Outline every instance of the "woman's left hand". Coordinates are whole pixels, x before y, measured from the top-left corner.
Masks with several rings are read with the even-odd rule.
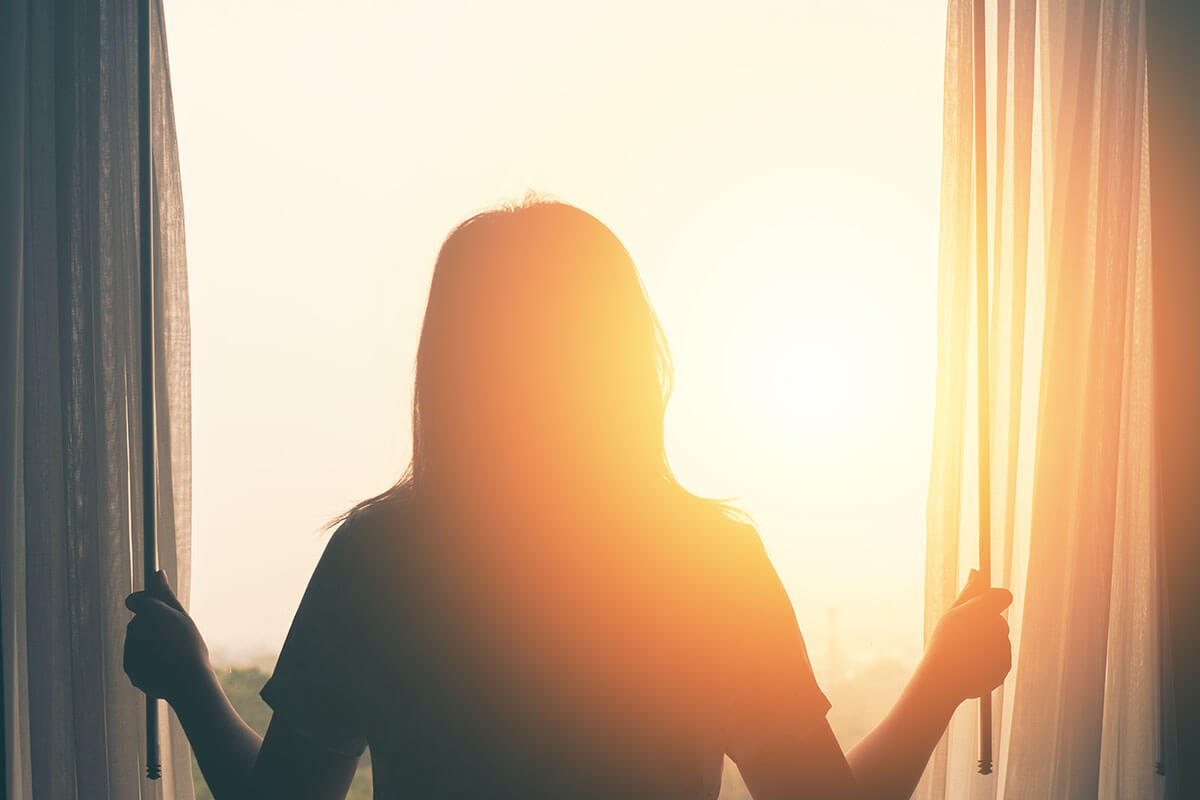
[[[148,590],[131,593],[125,600],[126,607],[136,615],[128,624],[124,648],[124,669],[134,686],[151,696],[162,698],[173,705],[211,668],[207,647],[196,625],[176,598],[163,573],[160,569]]]

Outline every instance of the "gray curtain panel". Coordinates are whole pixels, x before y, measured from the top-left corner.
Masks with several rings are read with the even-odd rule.
[[[163,780],[154,784],[145,778],[142,696],[123,675],[124,596],[141,584],[140,327],[137,209],[137,16],[134,2],[46,2],[11,0],[0,7],[0,368],[0,607],[8,798],[192,798],[190,757],[178,723],[168,711],[161,714]],[[160,562],[186,604],[190,566],[190,345],[181,191],[161,6],[155,2],[152,14],[157,317],[153,329],[159,367],[156,385]]]

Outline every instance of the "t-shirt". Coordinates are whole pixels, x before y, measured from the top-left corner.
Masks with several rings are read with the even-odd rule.
[[[470,534],[420,511],[411,499],[393,498],[359,511],[332,533],[302,599],[272,675],[260,693],[282,721],[329,749],[357,755],[370,746],[376,798],[607,798],[663,800],[717,798],[725,754],[737,761],[741,747],[782,719],[819,726],[830,706],[815,680],[789,598],[754,528],[698,502],[631,518],[615,513],[584,528],[541,536],[518,524]]]

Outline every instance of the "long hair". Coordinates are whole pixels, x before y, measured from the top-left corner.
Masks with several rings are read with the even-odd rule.
[[[392,497],[437,497],[459,503],[534,489],[545,503],[574,490],[586,494],[632,492],[701,503],[732,517],[744,518],[741,512],[719,501],[698,498],[682,488],[670,468],[664,447],[664,418],[674,375],[666,339],[631,256],[613,232],[596,218],[574,206],[529,195],[523,201],[475,214],[454,228],[441,247],[435,264],[417,352],[412,410],[412,458],[400,480],[388,490],[353,507],[335,522]]]

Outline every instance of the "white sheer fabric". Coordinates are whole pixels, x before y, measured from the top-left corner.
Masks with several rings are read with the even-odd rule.
[[[993,582],[1013,589],[1014,671],[994,697],[995,775],[978,776],[978,703],[964,703],[932,759],[915,796],[925,798],[1151,798],[1164,796],[1161,700],[1160,573],[1153,444],[1148,156],[1144,3],[1139,0],[998,0],[988,4],[987,71],[990,308],[991,510]],[[977,559],[978,518],[975,369],[975,279],[972,114],[972,2],[951,0],[948,9],[939,293],[939,345],[935,437],[928,505],[926,632],[949,604]]]
[[[160,712],[163,779],[152,783],[145,778],[142,696],[123,675],[124,597],[140,580],[139,294],[136,219],[137,185],[136,4],[123,1],[49,3],[11,0],[0,7],[0,227],[0,361],[6,378],[0,385],[0,604],[8,798],[192,798],[190,755],[177,722],[167,711]],[[158,421],[161,565],[187,602],[190,564],[190,423],[189,326],[179,174],[160,6],[154,5],[157,287]]]

